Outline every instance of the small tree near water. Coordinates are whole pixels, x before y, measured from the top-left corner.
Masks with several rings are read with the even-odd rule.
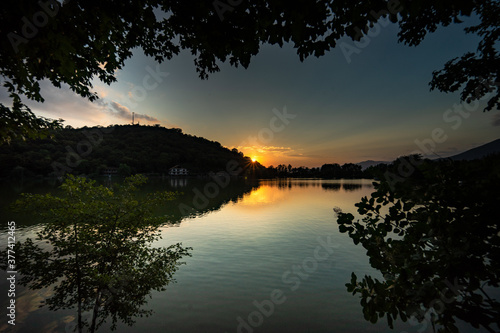
[[[138,186],[146,182],[145,176],[137,175],[128,178],[120,185],[113,188],[97,185],[95,181],[69,176],[61,186],[62,195],[43,194],[25,194],[16,203],[16,207],[36,213],[44,219],[43,228],[39,231],[37,240],[29,239],[16,245],[18,271],[22,276],[20,282],[34,289],[53,287],[52,295],[44,301],[51,310],[76,308],[77,316],[73,323],[75,332],[94,332],[110,317],[112,321],[111,329],[115,329],[119,320],[131,326],[134,322],[134,317],[151,315],[152,311],[141,309],[152,290],[164,290],[166,285],[171,282],[183,256],[189,255],[190,248],[184,248],[178,243],[165,248],[151,246],[152,242],[160,238],[159,227],[165,223],[165,218],[153,215],[153,209],[164,201],[173,199],[174,194],[166,192],[156,193],[141,199],[134,194]]]

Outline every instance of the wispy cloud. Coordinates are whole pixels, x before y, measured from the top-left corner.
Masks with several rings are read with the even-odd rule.
[[[131,119],[132,113],[127,107],[120,104],[114,101],[111,101],[110,103],[111,109],[110,107],[110,112],[112,112],[118,117],[122,118]]]
[[[54,119],[61,118],[65,120],[65,124],[70,124],[74,126],[95,125],[106,125],[123,122],[123,120],[130,122],[132,118],[132,111],[127,107],[111,99],[106,91],[101,87],[97,88],[100,98],[93,102],[79,96],[70,90],[68,86],[64,85],[60,88],[55,87],[49,82],[45,80],[40,82],[41,90],[42,94],[45,99],[45,103],[39,103],[31,101],[25,101],[36,114]],[[152,116],[135,112],[135,119],[138,121],[160,123],[158,119]],[[0,102],[10,106],[11,101],[6,92],[0,88]]]
[[[132,111],[127,107],[119,103],[114,101],[110,101],[109,103],[110,107],[109,109],[112,114],[113,115],[120,118],[128,120],[132,119]],[[141,114],[135,113],[134,118],[138,120],[144,120],[150,122],[157,122],[160,121],[156,118],[145,114]]]
[[[277,156],[289,156],[294,153],[295,153],[295,150],[290,147],[267,146],[266,146],[238,146],[237,149],[244,152],[249,151],[261,154],[271,154]]]

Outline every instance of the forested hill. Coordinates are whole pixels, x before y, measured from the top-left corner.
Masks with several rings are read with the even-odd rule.
[[[176,166],[183,167],[189,170],[190,174],[216,172],[226,170],[228,161],[235,161],[242,167],[249,165],[251,160],[235,149],[231,150],[224,147],[218,142],[182,133],[181,129],[175,128],[169,129],[159,126],[116,125],[107,127],[86,127],[77,129],[69,128],[58,131],[53,139],[33,140],[23,141],[19,140],[0,146],[0,167],[1,177],[31,176],[36,175],[46,176],[53,175],[58,176],[63,171],[75,174],[97,175],[110,168],[119,168],[120,173],[150,173],[167,174],[170,168]]]

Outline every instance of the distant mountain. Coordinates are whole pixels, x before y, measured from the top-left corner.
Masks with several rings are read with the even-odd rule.
[[[362,167],[362,170],[364,170],[371,166],[374,166],[380,164],[390,164],[391,162],[384,161],[380,161],[366,160],[368,161],[364,161],[357,163],[356,164]]]
[[[455,160],[471,160],[483,158],[483,157],[497,153],[500,153],[500,139],[491,142],[475,148],[471,149],[459,154],[449,157],[450,159]]]
[[[500,138],[491,142],[472,149],[466,151],[461,153],[447,158],[454,160],[470,160],[479,159],[489,155],[496,154],[500,154]],[[380,161],[366,160],[368,161],[363,161],[355,164],[362,166],[362,170],[365,170],[371,166],[375,166],[379,164],[390,164],[393,162],[384,161]]]

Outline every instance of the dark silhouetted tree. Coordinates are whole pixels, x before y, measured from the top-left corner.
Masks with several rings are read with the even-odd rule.
[[[346,284],[348,291],[359,295],[365,318],[373,323],[385,316],[392,329],[393,320],[399,317],[405,321],[410,318],[421,323],[422,329],[431,326],[439,332],[458,332],[456,320],[461,319],[476,328],[481,326],[491,333],[500,330],[500,303],[492,294],[500,285],[500,224],[497,213],[500,200],[500,175],[499,171],[500,155],[469,162],[453,162],[449,161],[433,162],[409,158],[416,163],[412,172],[407,171],[405,180],[391,184],[383,177],[379,183],[375,183],[375,189],[370,198],[365,197],[356,205],[361,219],[356,219],[354,215],[337,210],[339,231],[348,234],[355,244],[361,244],[367,251],[371,266],[382,273],[383,279],[364,276],[360,281],[354,272],[350,283]],[[389,172],[397,173],[405,162],[401,159],[389,167]]]
[[[145,0],[121,1],[74,0],[61,2],[54,0],[38,1],[20,0],[4,2],[0,9],[0,75],[14,103],[9,111],[13,116],[2,111],[2,120],[22,118],[28,121],[3,121],[9,130],[2,130],[3,140],[8,141],[11,135],[34,136],[39,128],[56,128],[60,123],[43,120],[37,122],[29,121],[34,116],[21,102],[21,94],[31,100],[42,101],[39,82],[45,79],[57,87],[65,85],[78,94],[92,101],[99,97],[92,90],[92,80],[97,78],[108,85],[116,80],[115,71],[122,68],[126,59],[132,56],[132,49],[139,48],[159,62],[177,55],[183,48],[195,55],[194,64],[201,78],[207,78],[208,74],[219,70],[218,63],[228,61],[230,65],[248,67],[252,57],[258,53],[262,45],[292,43],[301,61],[312,55],[319,57],[336,46],[339,40],[346,36],[359,41],[382,16],[399,25],[399,41],[412,46],[421,43],[427,33],[435,31],[438,27],[461,22],[462,18],[473,15],[478,18],[479,23],[466,29],[467,33],[477,34],[481,39],[478,49],[446,64],[442,70],[434,73],[430,88],[445,91],[462,90],[462,100],[475,100],[489,94],[488,110],[499,105],[500,93],[498,86],[500,67],[497,46],[499,35],[499,6],[497,0],[483,0],[467,1],[445,0],[440,1],[372,0],[362,2],[297,0],[292,2],[283,0],[235,1],[228,3],[220,1]]]

